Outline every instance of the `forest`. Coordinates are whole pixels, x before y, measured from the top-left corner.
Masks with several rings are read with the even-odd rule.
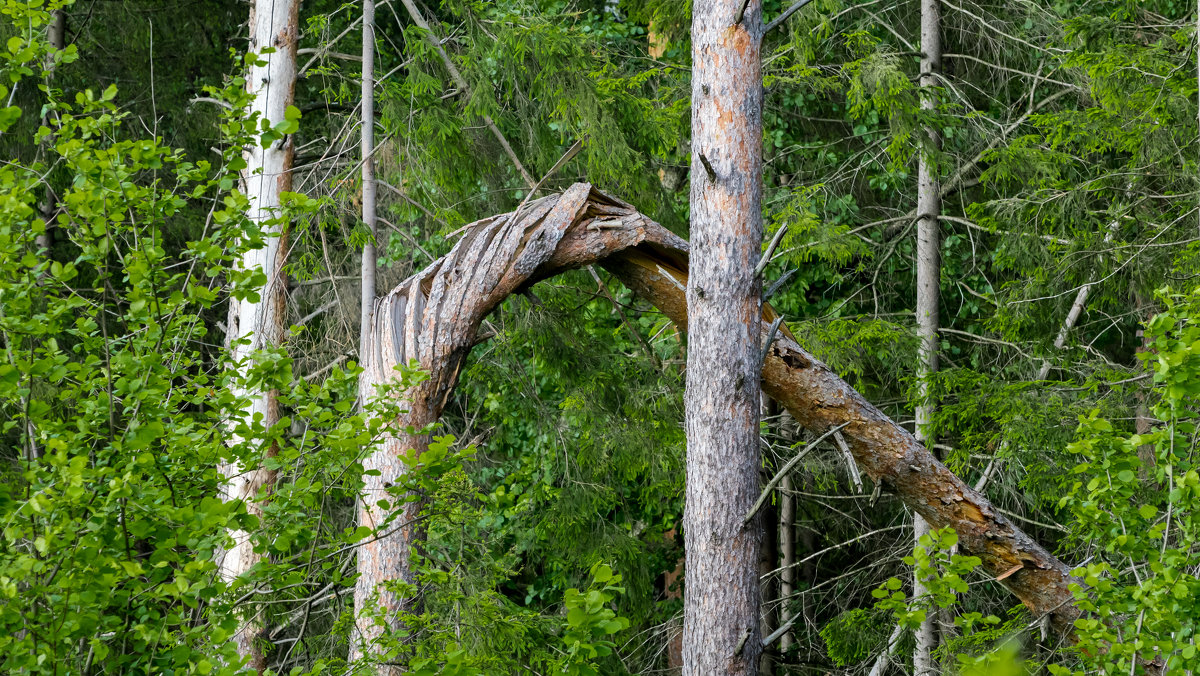
[[[1150,0],[0,0],[0,673],[38,675],[681,676],[1200,675],[1200,3]]]

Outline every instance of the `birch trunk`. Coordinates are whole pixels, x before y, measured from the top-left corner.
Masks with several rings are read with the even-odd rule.
[[[52,243],[51,232],[51,224],[54,218],[55,206],[51,190],[47,187],[44,199],[40,205],[41,216],[46,225],[44,231],[35,237],[35,247],[40,251],[46,251],[47,257]],[[60,9],[52,12],[47,28],[47,41],[50,47],[57,52],[63,50],[65,46],[65,11]],[[52,86],[56,54],[47,54],[43,65],[46,86]],[[47,137],[40,142],[44,158],[49,163],[48,153],[51,140]],[[42,124],[47,127],[53,129],[53,125],[48,113],[42,117]]]
[[[255,143],[246,154],[247,167],[241,175],[242,189],[250,199],[249,218],[263,226],[266,235],[264,248],[247,252],[240,262],[241,269],[262,269],[267,279],[258,302],[230,300],[228,334],[232,356],[239,368],[247,366],[253,352],[282,343],[284,328],[286,226],[278,221],[281,193],[291,189],[294,146],[290,135],[265,149]],[[285,111],[294,99],[299,0],[257,0],[252,6],[250,20],[250,49],[256,52],[273,47],[274,52],[259,57],[265,64],[251,66],[246,83],[255,96],[252,109],[273,125],[285,120]],[[276,482],[276,471],[258,466],[245,466],[236,461],[222,465],[220,469],[227,481],[223,489],[227,500],[243,501],[250,513],[262,516],[261,501]],[[248,660],[249,667],[261,672],[266,668],[262,635],[264,628],[257,611],[247,611],[236,637],[239,653]],[[228,581],[243,575],[263,558],[254,551],[248,532],[236,531],[232,535],[235,544],[222,556],[221,575]],[[277,391],[237,390],[235,394],[249,399],[243,414],[248,421],[260,418],[265,428],[275,425],[280,419]],[[264,456],[272,456],[277,449],[264,449]],[[230,443],[239,444],[243,441],[235,436]]]
[[[935,408],[930,380],[938,368],[938,345],[940,286],[940,189],[934,155],[941,144],[936,129],[927,126],[925,144],[918,155],[918,218],[916,319],[920,341],[918,371],[918,405],[916,409],[916,438],[928,448],[934,447],[931,426]],[[936,107],[935,88],[941,60],[939,0],[921,0],[921,42],[923,54],[920,65],[921,109],[932,112]],[[932,609],[915,632],[914,676],[928,676],[936,671],[931,655],[936,643],[934,628],[936,613]],[[916,543],[931,531],[929,525],[919,513],[914,513],[914,539]],[[913,598],[921,599],[929,593],[915,570],[913,580]]]
[[[370,343],[369,334],[370,318],[376,295],[376,282],[378,225],[376,215],[377,186],[375,179],[375,167],[373,155],[375,151],[374,132],[374,112],[375,0],[363,0],[361,98],[361,139],[362,221],[368,232],[368,239],[362,252],[361,271],[361,302],[359,362],[363,361]]]
[[[743,519],[756,500],[759,489],[759,349],[761,314],[760,284],[754,272],[761,255],[762,90],[760,44],[763,33],[760,0],[697,0],[693,5],[692,41],[693,45],[691,232],[695,246],[687,292],[690,309],[685,402],[687,469],[684,527],[686,556],[683,651],[685,676],[755,675],[760,653],[758,555],[760,534],[756,523],[743,528]]]

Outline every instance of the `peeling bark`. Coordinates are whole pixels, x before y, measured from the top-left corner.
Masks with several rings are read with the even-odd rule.
[[[687,327],[688,243],[638,212],[635,208],[586,184],[576,184],[563,193],[529,203],[518,213],[487,218],[469,226],[453,250],[376,302],[366,369],[375,383],[390,380],[393,367],[414,358],[430,378],[407,391],[411,410],[395,422],[396,436],[364,463],[367,469],[380,469],[381,477],[367,477],[369,492],[378,493],[404,473],[398,454],[423,451],[427,440],[401,432],[407,424],[419,428],[440,418],[483,319],[509,295],[569,269],[598,263],[656,306],[680,327]],[[1003,516],[981,495],[952,473],[907,431],[900,427],[803,349],[784,325],[765,357],[762,372],[762,389],[785,408],[801,426],[818,435],[845,423],[841,433],[861,471],[893,493],[935,527],[954,527],[964,551],[981,558],[983,569],[995,576],[1018,569],[1000,581],[1037,616],[1048,615],[1055,629],[1067,634],[1079,613],[1068,587],[1074,581],[1067,567]],[[379,582],[410,577],[408,551],[419,543],[419,531],[412,526],[360,549],[357,603],[369,598]],[[385,515],[372,505],[362,510],[363,524],[378,523]],[[407,599],[384,595],[379,599],[395,611],[403,608]],[[778,315],[769,306],[763,308],[763,329]]]

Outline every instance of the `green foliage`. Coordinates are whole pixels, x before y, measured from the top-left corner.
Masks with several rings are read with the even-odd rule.
[[[871,593],[878,601],[875,608],[891,611],[897,623],[909,629],[916,629],[934,609],[949,608],[956,602],[958,595],[967,592],[967,582],[963,579],[982,563],[978,557],[951,553],[958,541],[958,536],[951,528],[933,530],[921,537],[910,556],[904,557],[904,563],[913,567],[914,573],[925,586],[927,596],[910,600],[902,589],[903,583],[897,578],[891,578]],[[963,616],[955,621],[962,623],[974,622],[980,618]],[[985,625],[999,622],[998,618],[989,617],[982,620]]]
[[[1192,564],[1194,550],[1200,540],[1200,479],[1195,455],[1197,436],[1195,399],[1200,387],[1200,292],[1176,294],[1164,290],[1159,297],[1165,310],[1145,324],[1149,349],[1141,355],[1153,373],[1155,402],[1150,410],[1161,425],[1147,434],[1123,435],[1095,413],[1080,419],[1079,438],[1070,448],[1083,459],[1072,471],[1074,478],[1061,502],[1075,517],[1072,537],[1094,552],[1088,563],[1076,571],[1083,583],[1072,588],[1085,617],[1076,621],[1079,658],[1091,674],[1139,673],[1151,662],[1165,663],[1168,669],[1195,670],[1200,663],[1194,642],[1200,610],[1196,605],[1200,584]],[[1055,674],[1086,673],[1055,665]]]
[[[823,626],[820,631],[820,636],[824,640],[826,651],[830,658],[838,667],[846,667],[856,665],[877,654],[881,645],[886,642],[890,630],[885,614],[871,609],[858,608],[841,614]]]

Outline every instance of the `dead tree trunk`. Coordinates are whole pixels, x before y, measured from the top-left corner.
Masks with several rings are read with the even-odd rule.
[[[741,0],[699,0],[693,4],[692,45],[693,50],[691,228],[694,245],[693,274],[687,285],[689,318],[685,406],[687,442],[687,473],[684,524],[686,559],[683,650],[685,675],[755,675],[760,655],[758,557],[760,534],[757,521],[747,526],[743,520],[758,496],[761,296],[756,270],[762,247],[761,194],[761,2]]]
[[[506,296],[567,270],[598,263],[660,309],[680,327],[687,326],[688,243],[637,212],[632,206],[580,183],[561,194],[530,202],[517,213],[488,218],[469,226],[453,250],[379,300],[373,318],[367,371],[375,383],[393,378],[392,367],[414,358],[430,377],[407,392],[410,409],[395,425],[420,427],[438,419],[476,337],[481,322]],[[925,447],[799,346],[785,326],[781,327],[763,362],[762,389],[787,409],[799,424],[817,435],[843,424],[842,434],[860,469],[936,527],[954,527],[965,551],[981,558],[984,570],[996,577],[1037,616],[1049,615],[1053,627],[1067,634],[1079,612],[1068,587],[1074,581],[1067,567],[1009,521],[984,498],[942,465]],[[404,575],[416,530],[404,528],[360,550],[360,561],[388,563],[367,569],[374,576],[360,578],[358,594],[369,597],[379,581]],[[372,464],[383,476],[369,478],[377,492],[403,475],[398,453],[425,448],[423,438],[397,436]],[[764,326],[777,316],[770,307],[763,307]],[[389,598],[397,609],[404,599]]]
[[[264,225],[266,246],[246,253],[240,262],[241,269],[261,269],[267,277],[259,302],[230,300],[227,336],[232,346],[232,358],[243,367],[254,351],[281,344],[284,329],[286,227],[279,222],[280,194],[291,189],[294,148],[290,135],[264,148],[254,143],[246,153],[247,166],[241,175],[242,187],[250,201],[249,219]],[[275,50],[260,57],[262,63],[251,66],[246,82],[255,95],[252,109],[273,125],[285,120],[285,110],[293,103],[296,74],[296,52],[298,36],[298,0],[256,0],[250,13],[251,49],[257,52],[267,48]],[[219,468],[228,481],[224,488],[226,499],[244,501],[249,512],[262,516],[261,501],[276,482],[276,470],[233,462]],[[221,574],[227,580],[232,580],[248,571],[263,558],[253,550],[249,532],[233,532],[234,546],[222,557]],[[264,626],[252,613],[248,612],[236,638],[240,655],[249,658],[249,666],[261,672],[266,666],[260,638]],[[250,401],[243,411],[246,421],[261,416],[261,424],[269,428],[280,420],[277,391],[236,391]],[[265,449],[265,455],[272,455],[276,449]],[[241,443],[235,436],[231,443]]]

